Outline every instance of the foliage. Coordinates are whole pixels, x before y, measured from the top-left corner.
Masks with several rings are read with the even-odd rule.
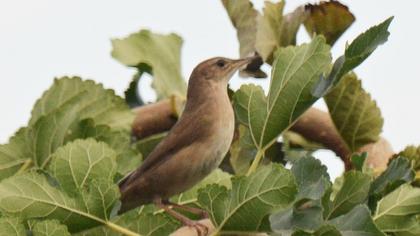
[[[392,17],[362,33],[347,46],[342,56],[333,61],[330,51],[332,46],[356,19],[347,7],[336,1],[301,6],[289,13],[283,13],[285,2],[266,2],[262,11],[257,11],[249,0],[221,0],[228,16],[237,32],[240,56],[259,55],[262,61],[246,68],[241,74],[258,78],[266,77],[259,65],[265,63],[271,67],[268,95],[260,86],[248,84],[231,93],[237,122],[236,135],[226,162],[231,168],[226,170],[218,169],[191,189],[172,198],[172,202],[204,208],[215,226],[215,233],[240,235],[261,232],[277,235],[397,235],[420,235],[420,230],[419,147],[410,146],[394,157],[385,171],[375,177],[366,162],[368,153],[356,153],[360,148],[379,139],[383,123],[380,110],[352,70],[366,59],[380,45],[386,42]],[[181,73],[181,48],[183,40],[176,34],[157,34],[147,30],[141,30],[125,38],[112,40],[112,56],[124,65],[138,69],[123,99],[94,81],[73,77],[58,78],[34,105],[28,125],[19,129],[7,144],[0,145],[0,235],[167,235],[180,227],[180,223],[151,205],[141,206],[124,214],[116,215],[120,205],[118,181],[142,162],[167,133],[159,133],[133,142],[130,130],[134,115],[129,108],[144,105],[137,91],[142,74],[147,73],[153,76],[153,86],[160,100],[174,96],[186,97],[186,84]],[[321,96],[325,99],[334,125],[350,151],[354,168],[332,182],[325,167],[311,155],[313,147],[302,145],[298,151],[291,143],[282,143],[278,140]],[[296,46],[297,31],[304,26],[312,40]],[[287,161],[293,165],[289,170],[283,166]]]

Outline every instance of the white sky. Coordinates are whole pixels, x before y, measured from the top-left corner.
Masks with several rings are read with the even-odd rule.
[[[0,0],[0,96],[1,121],[0,126],[0,143],[7,142],[9,136],[28,121],[31,109],[36,99],[51,85],[53,78],[65,75],[76,75],[102,82],[106,87],[115,89],[118,94],[122,94],[134,72],[115,61],[110,55],[111,46],[109,38],[122,37],[143,28],[147,28],[160,33],[176,32],[185,39],[182,54],[183,74],[187,77],[195,65],[205,59],[216,56],[238,57],[238,45],[235,32],[219,0],[185,0],[171,1],[155,0],[151,1],[131,0],[109,1],[92,0],[88,1],[78,0],[67,1],[61,0],[8,0]],[[373,25],[381,22],[391,15],[396,16],[390,27],[391,35],[388,42],[379,48],[360,66],[355,70],[363,80],[363,85],[372,95],[377,102],[385,119],[383,135],[390,141],[396,150],[400,150],[407,144],[420,144],[420,91],[420,33],[418,29],[420,2],[415,0],[407,0],[402,2],[371,0],[341,1],[348,5],[355,15],[357,20],[335,45],[333,52],[335,58],[342,54],[345,42],[354,39],[357,35]],[[286,4],[286,13],[308,1],[296,1],[288,0]],[[326,162],[337,171],[341,170],[340,163],[328,157]],[[239,84],[250,81],[235,78],[232,83],[237,88]],[[307,40],[306,32],[301,29],[299,42]],[[253,1],[259,9],[263,5],[263,1]],[[149,90],[145,97],[152,97]]]

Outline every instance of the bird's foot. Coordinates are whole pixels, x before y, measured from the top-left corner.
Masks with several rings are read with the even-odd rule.
[[[195,228],[197,232],[198,236],[205,236],[207,235],[209,230],[207,226],[199,222],[192,220],[169,207],[170,206],[177,206],[178,208],[186,210],[196,214],[202,214],[203,214],[203,210],[199,209],[185,206],[181,206],[176,204],[172,204],[167,201],[162,201],[162,199],[157,197],[154,201],[155,205],[160,208],[164,210],[170,215],[181,222],[182,224],[186,226]],[[207,212],[206,212],[205,216],[208,216]],[[198,209],[199,210],[201,211],[198,213]],[[193,210],[194,212],[190,211]]]
[[[162,202],[166,205],[171,206],[174,208],[180,209],[191,213],[196,215],[200,216],[201,219],[205,219],[209,218],[209,214],[205,210],[198,208],[188,206],[184,205],[180,205],[175,203],[173,203],[167,200],[162,200]]]
[[[192,227],[197,231],[198,236],[206,236],[208,233],[208,227],[205,225],[193,220],[187,219],[189,220],[182,221],[182,222],[185,226]]]

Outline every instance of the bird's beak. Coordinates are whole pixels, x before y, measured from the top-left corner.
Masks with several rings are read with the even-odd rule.
[[[237,60],[234,60],[232,64],[232,69],[236,71],[236,70],[244,68],[254,60],[259,57],[257,56],[251,56],[253,57],[249,57]]]

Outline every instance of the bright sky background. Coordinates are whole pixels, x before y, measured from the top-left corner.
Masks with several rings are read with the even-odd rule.
[[[148,1],[134,0],[107,1],[95,0],[74,0],[70,1],[58,0],[0,0],[0,96],[1,121],[0,126],[0,143],[7,142],[9,136],[28,121],[31,109],[36,99],[52,84],[53,78],[68,75],[76,75],[103,83],[105,87],[115,89],[118,94],[122,94],[134,71],[121,65],[110,56],[111,46],[110,39],[124,36],[145,28],[161,33],[176,32],[185,39],[182,54],[183,73],[186,79],[196,64],[205,59],[216,56],[238,57],[238,45],[235,32],[219,0],[182,0],[174,1],[152,0]],[[383,136],[390,140],[395,150],[400,150],[407,144],[420,144],[420,92],[420,33],[417,27],[419,17],[420,1],[408,0],[402,2],[373,0],[343,1],[355,15],[357,20],[336,44],[333,50],[334,59],[343,53],[345,42],[353,39],[361,32],[393,15],[395,18],[390,27],[391,35],[388,42],[382,46],[354,71],[363,79],[363,85],[377,102],[385,119]],[[328,156],[320,154],[331,169],[332,176],[336,176],[342,169],[340,162]],[[307,2],[288,0],[286,4],[286,13],[298,6]],[[240,84],[250,82],[236,78],[231,83],[237,88]],[[302,27],[299,42],[307,42],[308,38]],[[264,1],[253,1],[258,8],[262,7]],[[150,91],[146,91],[145,97],[153,97]],[[322,102],[316,105],[322,107]]]

